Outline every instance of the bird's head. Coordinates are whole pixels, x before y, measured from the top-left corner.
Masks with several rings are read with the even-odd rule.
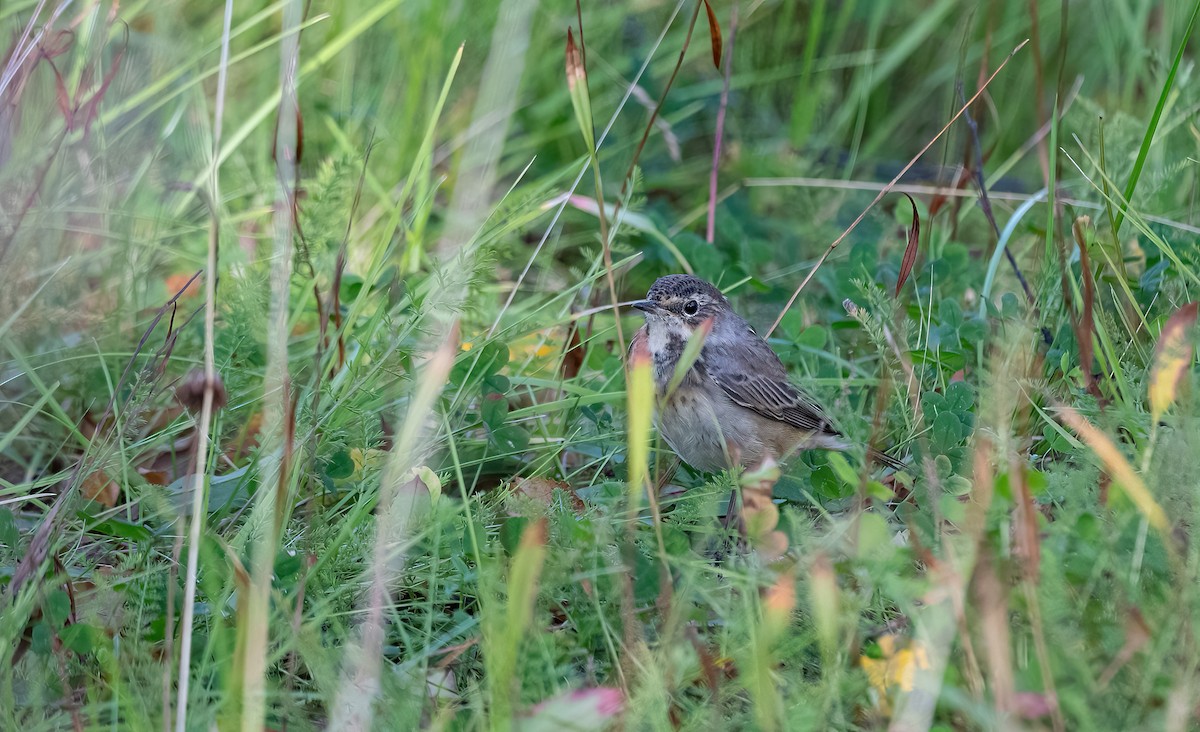
[[[729,308],[729,303],[716,287],[702,279],[690,275],[674,274],[659,278],[651,287],[645,299],[633,303],[633,307],[645,313],[648,330],[685,339],[689,339],[702,323]]]

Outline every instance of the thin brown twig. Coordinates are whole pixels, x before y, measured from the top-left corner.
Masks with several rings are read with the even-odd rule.
[[[614,229],[619,222],[622,202],[626,199],[636,166],[666,100],[686,56],[703,1],[697,0],[694,10],[689,22],[685,38],[675,65],[652,112],[630,162],[614,205],[613,213]],[[616,294],[611,255],[611,242],[605,234],[603,244],[606,273],[620,350],[622,354],[626,352],[625,343],[620,322],[620,311]],[[602,206],[599,211],[599,216],[603,222],[605,212]]]
[[[700,8],[703,4],[703,0],[698,0],[688,26],[687,32],[676,63],[658,100],[632,158],[622,184],[614,210],[614,221],[617,217],[621,202],[625,198],[636,167],[637,162],[647,142],[655,122],[663,107],[667,96],[676,78],[685,58],[699,14]]]
[[[1027,38],[1016,46],[975,94],[917,154],[901,170],[887,185],[882,188],[873,200],[859,215],[829,246],[793,293],[764,336],[769,337],[795,302],[801,292],[835,248],[860,224],[867,214],[899,181],[958,119],[975,100],[979,98],[1017,52],[1018,52],[1029,42]]]
[[[974,153],[973,177],[977,186],[980,206],[998,241],[1002,235],[993,213],[986,182],[983,173],[985,161],[979,134],[978,126],[964,101],[964,110],[963,117],[969,132],[968,149]],[[1029,303],[1036,304],[1035,296],[1010,247],[1005,246],[1004,253]],[[965,94],[961,82],[956,85],[960,101],[964,100]]]
[[[715,217],[718,200],[718,173],[721,155],[731,78],[733,52],[738,20],[738,7],[735,0],[731,10],[728,42],[726,46],[724,76],[717,117],[712,167],[710,176],[708,214],[706,229],[706,241],[711,245],[715,238]]]

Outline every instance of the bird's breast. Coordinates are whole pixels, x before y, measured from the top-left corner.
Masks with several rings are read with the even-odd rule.
[[[763,453],[763,444],[759,437],[753,414],[732,402],[720,387],[700,371],[693,368],[678,387],[662,400],[657,417],[659,432],[681,459],[694,467],[707,472],[717,472],[728,468],[736,463],[751,464],[760,459]]]
[[[687,343],[685,338],[664,328],[650,329],[647,339],[649,350],[653,358],[655,380],[657,385],[660,399],[665,396],[665,391],[672,380],[678,367]],[[691,365],[684,377],[684,382],[695,384],[703,368],[702,361]]]

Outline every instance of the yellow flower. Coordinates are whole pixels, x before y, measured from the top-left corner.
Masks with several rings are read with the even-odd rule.
[[[886,634],[877,639],[882,658],[874,658],[864,655],[860,657],[860,665],[866,674],[871,685],[878,695],[880,708],[885,715],[891,713],[888,701],[891,692],[898,688],[902,692],[907,693],[913,690],[917,669],[929,669],[930,663],[926,649],[918,642],[910,641],[902,648],[897,648],[897,636]]]

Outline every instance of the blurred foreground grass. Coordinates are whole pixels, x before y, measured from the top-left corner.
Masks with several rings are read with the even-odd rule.
[[[405,1],[179,3],[9,0],[0,7],[7,46],[0,72],[0,711],[3,729],[605,729],[1188,729],[1200,724],[1197,395],[1193,392],[1200,89],[1195,83],[1194,2],[738,2],[668,2],[592,3],[574,4]],[[663,273],[688,269],[719,284],[764,332],[828,246],[1026,38],[984,94],[825,261],[771,338],[792,373],[829,404],[850,435],[911,454],[911,475],[887,478],[861,471],[861,456],[805,455],[780,475],[668,476],[669,450],[652,449],[641,371],[626,372],[622,349],[639,321],[612,311]],[[739,481],[752,526],[745,550],[725,551],[724,496]],[[916,265],[901,277],[913,209],[920,223]],[[709,175],[726,98],[714,200]]]

